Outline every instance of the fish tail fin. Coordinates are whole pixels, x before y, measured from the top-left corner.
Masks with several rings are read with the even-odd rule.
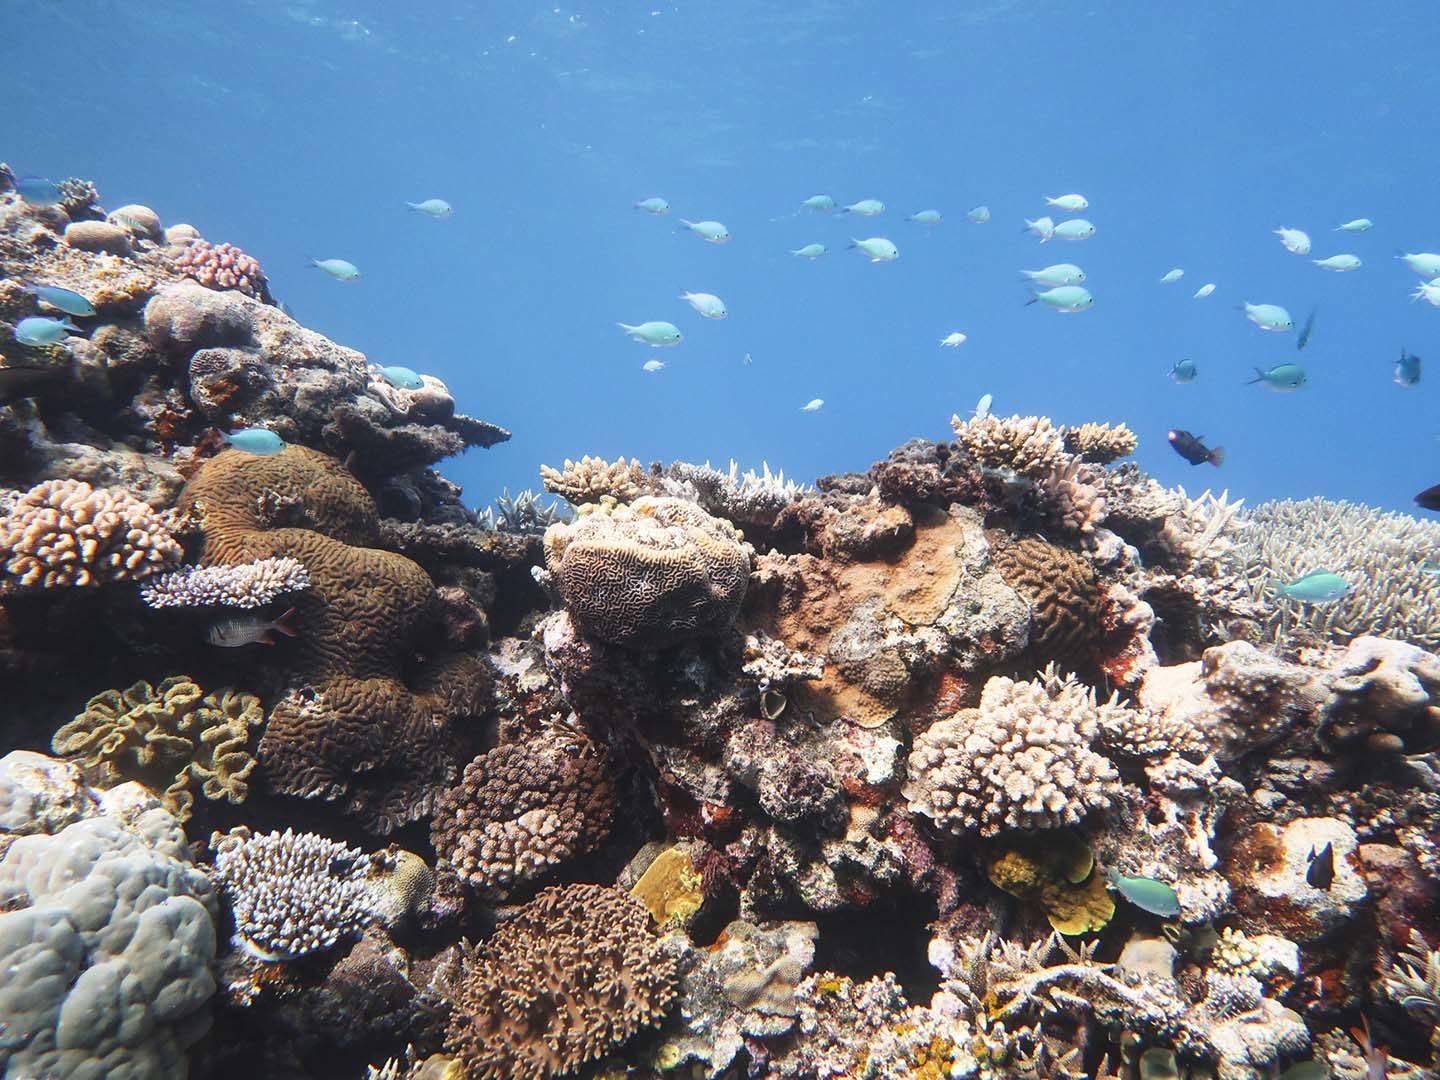
[[[1223,463],[1225,457],[1224,448],[1217,446],[1210,451],[1207,459],[1209,463],[1216,467],[1220,467]]]
[[[639,328],[635,326],[621,322],[617,322],[616,325],[626,332],[629,333],[633,332]]]
[[[1264,381],[1264,372],[1257,367],[1254,369],[1256,373],[1256,378],[1249,380],[1247,380],[1246,385],[1250,385]]]
[[[1033,295],[1025,301],[1023,306],[1028,306],[1037,302],[1039,298],[1038,295]]]
[[[271,624],[267,631],[267,637],[270,630],[276,631],[289,637],[299,637],[299,630],[289,622],[297,615],[297,608],[292,606]],[[273,637],[267,643],[274,644]]]
[[[255,643],[267,645],[273,647],[276,643],[276,639],[268,628],[255,639]]]
[[[406,207],[413,211],[418,211],[419,205],[415,203],[406,201],[404,204]]]

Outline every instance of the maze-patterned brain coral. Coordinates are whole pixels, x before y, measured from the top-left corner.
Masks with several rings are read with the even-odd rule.
[[[645,496],[627,506],[599,507],[571,522],[550,526],[545,535],[546,563],[570,614],[584,633],[609,643],[658,648],[679,639],[720,634],[731,628],[747,588],[752,553],[734,526],[681,499]]]
[[[992,561],[1004,580],[1030,604],[1032,611],[1030,649],[1038,665],[1057,660],[1076,669],[1092,663],[1101,633],[1102,602],[1097,578],[1089,563],[1079,554],[1035,538],[1027,538],[1008,543],[996,543],[992,549]]]
[[[446,1042],[462,1063],[468,1080],[544,1080],[569,1074],[623,1044],[643,1028],[661,1022],[676,994],[676,961],[663,953],[650,927],[650,916],[641,902],[609,886],[574,884],[546,889],[501,926],[466,964],[452,1013]]]

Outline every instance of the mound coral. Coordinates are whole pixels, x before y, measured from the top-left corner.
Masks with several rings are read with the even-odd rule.
[[[0,549],[9,554],[3,570],[19,587],[80,587],[138,579],[178,564],[184,552],[173,535],[174,521],[170,512],[158,512],[121,489],[95,488],[81,480],[47,480],[25,492],[0,522]]]
[[[373,901],[363,882],[369,866],[359,850],[311,833],[276,832],[254,835],[243,826],[226,834],[216,834],[210,842],[215,855],[213,876],[230,902],[234,914],[236,943],[252,956],[265,961],[288,960],[330,947],[343,938],[360,932],[374,920]]]
[[[135,779],[157,794],[166,809],[183,822],[190,817],[197,782],[205,798],[241,804],[249,793],[247,779],[257,763],[247,749],[251,729],[265,721],[259,698],[229,688],[207,695],[187,676],[171,676],[155,686],[141,680],[125,690],[108,690],[90,699],[83,711],[55,733],[51,744],[56,753],[72,757],[85,768],[97,772],[102,788]]]
[[[611,786],[596,748],[588,740],[553,737],[502,745],[475,758],[465,769],[461,781],[437,801],[431,836],[437,853],[465,880],[486,894],[503,895],[596,843],[607,834],[614,808]]]
[[[470,1080],[543,1080],[568,1074],[623,1044],[641,1029],[659,1023],[675,997],[676,962],[660,950],[643,904],[621,892],[599,885],[576,884],[546,889],[502,925],[465,964],[448,1031],[448,1046],[460,1059]]]
[[[1023,417],[1016,415],[1006,418],[988,415],[965,421],[954,415],[950,421],[957,440],[974,461],[985,469],[1010,472],[1032,480],[1038,480],[1069,463],[1070,455],[1067,451],[1063,434],[1048,418],[1035,416]]]
[[[1022,683],[1000,675],[987,680],[977,709],[967,709],[935,724],[917,738],[909,758],[909,778],[903,790],[912,811],[930,818],[943,829],[957,835],[972,831],[991,837],[1004,829],[1056,828],[1077,823],[1092,811],[1109,808],[1123,791],[1115,766],[1090,749],[1109,713],[1121,707],[1114,701],[1097,704],[1094,693],[1071,679],[1061,678],[1052,666],[1039,679]]]
[[[563,468],[559,470],[544,464],[540,468],[540,475],[545,489],[577,505],[598,502],[606,496],[621,502],[629,502],[643,492],[644,474],[638,461],[634,459],[627,461],[622,457],[610,463],[601,458],[585,455],[578,462],[565,459]]]
[[[1055,661],[1080,669],[1093,663],[1102,627],[1102,602],[1096,574],[1087,560],[1077,553],[1036,538],[1026,538],[1007,543],[997,535],[991,558],[999,573],[1031,606],[1030,652],[1039,664]]]
[[[290,557],[263,558],[244,564],[187,568],[155,576],[140,587],[144,603],[154,608],[207,606],[214,605],[248,608],[260,607],[285,594],[306,589],[310,584],[308,573],[300,562]]]
[[[254,298],[269,301],[268,280],[257,260],[229,243],[214,245],[203,239],[196,239],[185,247],[175,259],[175,266],[186,276],[209,288],[222,289],[234,289]]]
[[[690,502],[671,498],[643,496],[628,506],[599,507],[569,523],[552,525],[545,534],[546,565],[569,613],[584,632],[608,643],[656,648],[682,639],[722,634],[732,626],[745,593],[751,566],[751,551],[731,524],[712,517]]]
[[[1242,526],[1224,560],[1228,572],[1243,583],[1257,602],[1273,602],[1266,627],[1274,635],[1295,624],[1342,643],[1361,635],[1391,636],[1430,649],[1440,647],[1440,579],[1424,572],[1424,561],[1417,553],[1440,549],[1440,525],[1396,513],[1385,513],[1360,505],[1319,499],[1267,502],[1241,516]],[[1340,575],[1351,587],[1349,594],[1330,603],[1309,604],[1274,595],[1278,586],[1320,569]]]
[[[181,507],[199,521],[204,533],[203,566],[248,564],[256,559],[290,557],[306,567],[312,587],[295,597],[301,636],[286,645],[292,690],[276,703],[259,750],[270,785],[280,792],[311,798],[338,799],[381,834],[427,813],[455,769],[447,743],[452,720],[472,713],[482,685],[475,660],[464,656],[441,658],[400,679],[409,644],[431,613],[435,588],[425,571],[405,556],[364,546],[378,535],[378,517],[368,493],[338,462],[308,448],[293,446],[265,458],[228,450],[206,463],[182,492]]]

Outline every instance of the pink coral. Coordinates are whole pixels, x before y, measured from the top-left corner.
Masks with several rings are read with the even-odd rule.
[[[176,259],[176,265],[185,275],[210,288],[237,290],[249,296],[262,300],[268,298],[268,281],[258,261],[230,243],[213,245],[202,239],[195,239]]]

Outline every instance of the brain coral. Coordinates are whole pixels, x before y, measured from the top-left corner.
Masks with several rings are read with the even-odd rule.
[[[993,564],[1007,583],[1029,603],[1033,612],[1029,647],[1040,665],[1056,659],[1073,668],[1091,665],[1101,632],[1102,602],[1095,571],[1081,555],[1032,537],[1009,542],[995,542],[992,552]]]
[[[311,833],[276,832],[254,835],[243,826],[227,834],[216,834],[210,843],[215,855],[214,873],[234,912],[236,944],[260,960],[287,960],[330,947],[344,937],[361,931],[374,920],[372,896],[363,882],[369,867],[361,851]]]
[[[447,1043],[463,1064],[469,1080],[543,1080],[568,1074],[626,1042],[637,1032],[662,1020],[676,994],[676,961],[662,952],[650,928],[648,912],[638,900],[604,885],[574,884],[546,889],[501,926],[465,965],[463,980],[452,1011]]]
[[[1228,572],[1242,581],[1256,600],[1274,600],[1267,626],[1272,633],[1297,623],[1343,643],[1362,635],[1393,637],[1430,649],[1440,648],[1440,578],[1425,573],[1421,553],[1440,550],[1440,525],[1397,513],[1386,513],[1353,503],[1316,499],[1264,503],[1239,517],[1243,525],[1223,559]],[[1328,604],[1307,604],[1274,595],[1274,588],[1320,569],[1340,575],[1351,587],[1350,594]]]
[[[6,516],[0,519],[0,550],[9,554],[3,570],[20,586],[60,587],[93,585],[140,578],[177,564],[184,553],[172,534],[173,521],[169,512],[158,512],[121,489],[95,488],[81,480],[59,479],[46,481],[25,492]]]
[[[447,742],[451,721],[474,712],[482,684],[477,661],[465,656],[442,657],[411,671],[406,665],[416,633],[433,613],[434,585],[423,569],[405,556],[365,546],[378,537],[378,515],[369,494],[337,461],[305,447],[292,446],[266,458],[227,450],[205,464],[182,492],[181,508],[200,521],[204,534],[202,565],[235,565],[268,558],[292,557],[305,567],[312,586],[294,598],[301,635],[285,649],[291,688],[274,709],[259,751],[270,784],[279,792],[310,798],[343,799],[345,807],[381,834],[427,813],[455,770]]]
[[[157,794],[163,805],[181,821],[189,820],[194,801],[193,786],[198,781],[205,798],[240,803],[248,796],[247,778],[257,763],[247,750],[250,729],[262,723],[265,716],[257,696],[226,689],[204,696],[201,688],[186,676],[171,676],[155,686],[141,680],[125,690],[108,690],[90,699],[83,711],[56,732],[51,744],[56,753],[73,757],[86,769],[96,771],[104,788],[135,779]]]
[[[1108,808],[1122,792],[1118,774],[1111,762],[1089,749],[1112,712],[1121,708],[1115,701],[1097,704],[1093,692],[1071,679],[1059,677],[1052,666],[1037,680],[1021,683],[999,675],[986,681],[978,708],[966,709],[933,725],[916,739],[909,761],[909,778],[903,790],[912,811],[926,816],[953,835],[975,830],[990,837],[1005,829],[1056,828],[1076,823],[1091,811]]]
[[[713,517],[690,502],[672,498],[644,496],[628,506],[599,507],[569,523],[553,524],[545,533],[545,561],[571,616],[585,633],[610,643],[648,647],[668,645],[679,639],[723,633],[732,626],[747,587],[752,552],[731,524]]]
[[[207,1003],[216,988],[211,969],[216,950],[213,889],[207,877],[194,867],[182,830],[174,818],[148,800],[133,813],[86,817],[49,834],[21,836],[0,860],[0,1071],[7,1077],[103,1077],[181,1080],[188,1074],[186,1051],[209,1027]]]
[[[238,290],[246,295],[263,300],[269,300],[268,281],[257,260],[231,244],[212,245],[203,239],[196,239],[185,247],[175,260],[176,267],[185,275],[210,288]]]
[[[465,769],[461,782],[439,799],[431,829],[435,849],[461,877],[485,893],[502,895],[598,842],[608,831],[613,810],[613,794],[599,754],[588,740],[564,740],[557,737],[502,745],[475,758]]]
[[[602,497],[609,496],[621,502],[627,502],[637,497],[643,490],[644,474],[638,461],[632,459],[627,462],[623,457],[610,464],[601,458],[585,455],[577,462],[565,459],[563,468],[558,470],[546,465],[541,466],[540,473],[545,489],[562,497],[575,504],[598,502]]]

